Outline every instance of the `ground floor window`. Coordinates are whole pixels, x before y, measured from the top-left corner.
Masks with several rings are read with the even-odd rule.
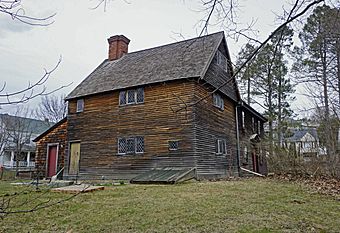
[[[177,140],[170,140],[172,141],[168,141],[169,145],[169,150],[172,151],[178,150],[179,146],[179,141]]]
[[[121,155],[128,155],[139,154],[144,153],[144,137],[138,136],[134,136],[136,137],[130,137],[118,138],[118,154]]]
[[[216,154],[226,154],[226,139],[217,139],[216,142]]]

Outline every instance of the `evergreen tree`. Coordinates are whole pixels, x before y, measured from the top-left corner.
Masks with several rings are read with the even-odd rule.
[[[316,8],[308,18],[299,36],[302,44],[300,48],[295,48],[296,61],[294,65],[294,69],[300,81],[306,83],[308,93],[313,99],[316,105],[324,131],[320,135],[325,143],[327,149],[327,153],[331,156],[335,155],[337,137],[332,129],[332,115],[337,114],[340,101],[340,94],[339,90],[340,84],[340,36],[340,20],[339,9],[333,9],[326,5]],[[320,86],[322,91],[320,93]]]
[[[292,45],[292,40],[293,32],[290,28],[286,27],[272,38],[271,42],[266,45],[257,55],[253,61],[245,69],[238,78],[243,87],[247,87],[240,90],[242,91],[246,90],[247,102],[251,102],[251,99],[255,99],[264,104],[261,106],[265,108],[265,114],[268,118],[269,130],[269,139],[272,143],[276,139],[279,144],[282,145],[284,134],[286,129],[285,122],[292,114],[290,107],[290,102],[294,99],[291,95],[294,91],[293,85],[287,77],[288,71],[287,62],[285,59],[285,52],[289,51]],[[246,58],[256,47],[251,44],[247,44],[239,54],[237,64],[241,64]],[[274,126],[274,122],[276,122],[276,126]]]

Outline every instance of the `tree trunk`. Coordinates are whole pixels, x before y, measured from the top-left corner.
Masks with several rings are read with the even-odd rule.
[[[333,158],[333,154],[332,137],[332,129],[330,119],[329,101],[328,90],[327,68],[327,57],[326,59],[327,54],[326,49],[326,41],[324,40],[321,46],[322,47],[320,52],[322,65],[322,76],[323,94],[324,110],[325,130],[325,136],[327,153],[330,158]]]
[[[251,99],[250,100],[251,88],[251,77],[250,79],[248,68],[247,70],[248,74],[247,75],[247,104],[250,105]]]
[[[17,150],[16,152],[16,167],[15,172],[16,170],[15,174],[15,178],[17,178],[19,173],[19,154]]]
[[[283,140],[282,123],[282,77],[281,68],[283,67],[280,67],[279,79],[278,88],[278,116],[277,131],[279,143],[279,145],[282,149],[283,145]]]

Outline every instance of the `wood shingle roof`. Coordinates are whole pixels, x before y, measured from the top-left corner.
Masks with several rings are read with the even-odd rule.
[[[89,95],[121,89],[149,84],[162,82],[187,78],[203,78],[206,71],[224,36],[223,32],[219,32],[213,34],[157,47],[125,54],[122,58],[113,61],[105,60],[84,80],[66,97],[66,100],[77,98]]]

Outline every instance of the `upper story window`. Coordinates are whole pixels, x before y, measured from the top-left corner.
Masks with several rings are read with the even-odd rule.
[[[217,94],[218,93],[213,93],[213,105],[222,110],[224,110],[224,101],[221,95]]]
[[[139,154],[144,153],[144,137],[138,136],[137,137],[121,138],[118,139],[118,154],[120,155],[124,155]]]
[[[84,108],[84,99],[78,99],[77,102],[77,112],[83,112]]]
[[[216,62],[223,70],[227,71],[227,59],[222,52],[218,50],[215,56]]]
[[[119,105],[135,104],[144,103],[144,88],[138,88],[136,89],[132,89],[121,91],[120,90],[119,99]]]

